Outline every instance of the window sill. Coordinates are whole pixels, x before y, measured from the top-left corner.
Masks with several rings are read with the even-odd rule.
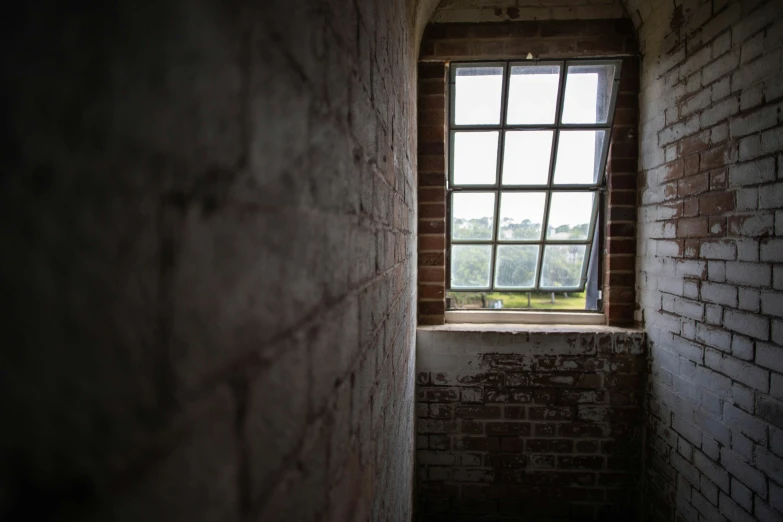
[[[641,356],[645,350],[645,333],[638,328],[597,325],[507,324],[470,324],[465,323],[417,327],[417,368],[437,369],[441,371],[454,370],[464,367],[462,357],[470,358],[477,354],[494,354],[507,353],[524,354],[532,356],[546,355],[593,356],[599,353],[628,353]],[[481,369],[481,364],[474,363],[470,366],[474,372]],[[432,366],[434,360],[439,361],[437,366]]]
[[[458,311],[446,311],[445,316],[445,323],[450,324],[526,325],[583,325],[602,326],[606,324],[606,317],[600,313],[566,312],[503,311],[495,311],[491,310],[481,311],[472,311],[460,310]]]

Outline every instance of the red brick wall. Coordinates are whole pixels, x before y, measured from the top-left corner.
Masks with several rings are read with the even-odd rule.
[[[641,117],[639,273],[640,320],[644,320],[651,343],[651,371],[648,397],[646,510],[652,520],[783,520],[783,237],[783,5],[777,1],[726,1],[659,3],[630,2],[645,55],[642,68]]]
[[[629,20],[593,20],[468,24],[430,24],[425,30],[420,56],[418,101],[419,149],[419,241],[418,324],[444,324],[446,269],[445,201],[446,167],[447,62],[451,60],[480,60],[524,58],[531,51],[536,58],[560,58],[621,56],[635,53],[633,29]],[[606,199],[605,247],[603,288],[606,317],[609,325],[628,325],[633,323],[635,300],[634,280],[636,223],[638,92],[638,59],[630,56],[623,59],[622,76],[607,166],[609,192]]]
[[[417,511],[419,521],[525,520],[581,520],[632,521],[638,518],[642,441],[642,380],[645,374],[644,336],[641,332],[617,329],[600,332],[572,329],[505,332],[442,330],[449,327],[419,328],[417,344]]]

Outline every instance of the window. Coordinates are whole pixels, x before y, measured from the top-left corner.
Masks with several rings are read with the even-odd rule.
[[[557,294],[567,309],[596,309],[598,305],[599,229],[597,225],[621,62],[613,60],[547,62],[452,63],[450,85],[448,207],[448,292],[450,308],[463,308],[470,299],[482,298],[473,308],[530,308],[530,294],[550,296],[553,304]],[[506,306],[501,299],[486,299],[498,295],[505,296]],[[588,294],[575,300],[573,294]]]

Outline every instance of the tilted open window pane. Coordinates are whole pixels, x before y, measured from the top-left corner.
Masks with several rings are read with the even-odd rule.
[[[449,284],[451,305],[466,308],[516,308],[597,309],[601,257],[593,255],[599,228],[599,206],[619,75],[620,60],[556,60],[545,62],[452,63],[449,159]]]
[[[540,240],[546,200],[546,192],[506,192],[501,194],[499,232],[498,241],[536,241]]]
[[[594,207],[594,193],[588,192],[554,192],[551,197],[546,240],[585,241],[589,237]]]
[[[615,64],[601,64],[599,65],[570,65],[567,70],[565,96],[562,122],[568,124],[582,124],[605,123],[609,121],[616,68]]]
[[[538,263],[539,245],[498,245],[497,250],[497,263],[495,271],[495,287],[501,289],[510,289],[517,290],[534,288]]]
[[[457,66],[455,73],[454,93],[455,101],[454,106],[455,110],[454,117],[456,125],[486,124],[498,124],[500,121],[503,80],[503,67]]]
[[[604,145],[606,134],[606,130],[564,130],[559,132],[554,180],[555,185],[595,185],[599,183],[603,176],[604,167],[602,163]]]
[[[582,286],[581,281],[585,259],[586,245],[545,245],[542,267],[541,287],[554,289],[561,288],[578,288]]]
[[[549,177],[553,130],[541,130],[539,131],[505,131],[505,150],[503,162],[502,177],[502,185],[546,185]]]
[[[489,131],[487,132],[455,132],[453,142],[453,185],[494,185],[496,181],[499,135],[499,131]]]
[[[493,247],[490,245],[453,245],[451,253],[451,288],[457,288],[480,289],[489,288],[490,284],[490,275],[492,251]]]
[[[484,240],[488,241],[493,240],[495,203],[495,194],[491,192],[462,192],[453,194],[452,207],[451,234],[452,240]]]
[[[550,124],[555,121],[561,65],[525,65],[523,66],[512,66],[509,87],[509,96],[507,114],[507,124]]]

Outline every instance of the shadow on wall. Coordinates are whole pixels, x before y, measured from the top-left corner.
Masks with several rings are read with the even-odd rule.
[[[415,19],[427,20],[430,3],[336,0],[321,2],[181,0],[60,3],[47,1],[17,5],[2,17],[2,188],[0,192],[0,288],[5,301],[0,376],[4,428],[0,431],[0,520],[290,521],[347,520],[351,511],[360,519],[407,520],[412,511],[415,290]]]

